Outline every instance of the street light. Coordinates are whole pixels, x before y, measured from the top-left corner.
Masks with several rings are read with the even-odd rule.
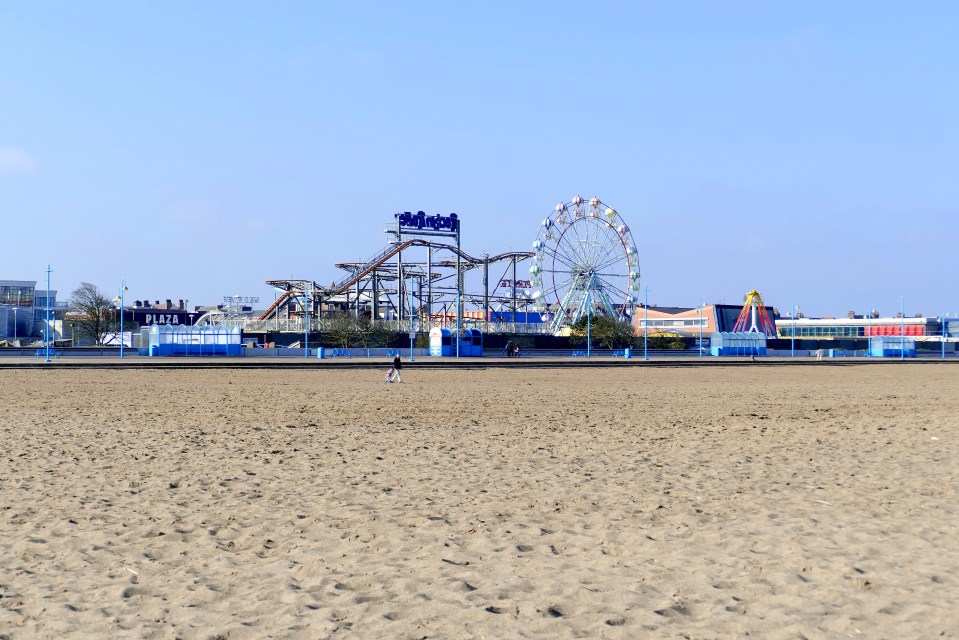
[[[461,308],[462,302],[461,293],[462,283],[460,279],[462,275],[457,267],[458,273],[456,307],[456,350],[455,357],[460,358],[461,324]],[[459,254],[457,254],[457,260],[459,260]],[[515,328],[515,317],[514,319],[514,330]]]
[[[704,297],[700,302],[699,317],[699,342],[698,346],[699,358],[702,359],[703,343],[703,314],[705,303]]]
[[[410,347],[410,351],[409,362],[414,362],[414,342],[415,338],[414,325],[414,309],[413,311],[414,301],[413,295],[414,283],[413,277],[411,274],[409,282],[409,296],[410,318],[410,327],[409,331]]]
[[[591,301],[589,297],[591,291],[589,289],[586,294],[587,308],[587,352],[586,356],[588,360],[591,356]]]
[[[900,296],[900,301],[900,360],[904,360],[904,297]]]
[[[308,338],[309,340],[310,317],[310,306],[309,287],[304,286],[304,298],[305,320],[304,334],[305,358],[309,359],[309,345]]]
[[[792,326],[791,331],[791,357],[795,357],[795,335],[796,331],[795,326],[795,315],[799,308],[797,304],[794,303],[790,311],[791,321]]]
[[[121,360],[124,356],[124,294],[128,289],[125,280],[125,276],[121,280],[121,285],[118,296],[116,300],[119,304],[120,308],[120,354],[119,356]]]
[[[644,326],[645,324],[644,333],[644,361],[648,361],[648,333],[649,329],[648,318],[648,294],[649,290],[648,287],[644,287]]]
[[[948,314],[943,313],[940,320],[941,322],[941,358],[945,360],[946,327],[946,318]]]
[[[48,263],[47,276],[46,307],[45,339],[45,363],[51,363],[50,344],[49,336],[51,319],[50,298],[50,279],[51,267]]]

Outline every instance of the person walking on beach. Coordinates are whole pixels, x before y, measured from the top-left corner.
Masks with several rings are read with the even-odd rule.
[[[507,341],[505,348],[505,356],[507,357],[511,357],[512,355],[513,349],[513,345],[512,341]]]
[[[394,356],[391,372],[391,382],[397,382],[402,383],[403,381],[401,375],[402,362],[400,357],[398,354]]]

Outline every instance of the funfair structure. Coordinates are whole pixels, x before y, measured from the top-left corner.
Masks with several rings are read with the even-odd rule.
[[[335,265],[348,273],[344,277],[327,285],[308,280],[267,280],[280,293],[275,302],[249,327],[282,330],[301,323],[308,312],[320,327],[325,316],[337,311],[396,323],[398,328],[406,329],[412,315],[415,330],[424,331],[433,326],[450,326],[482,323],[487,331],[491,322],[514,322],[529,308],[528,283],[517,279],[519,265],[533,256],[531,252],[510,252],[474,257],[461,249],[461,221],[455,213],[448,216],[429,216],[421,211],[394,214],[394,223],[384,231],[391,237],[386,247],[364,262],[340,262]],[[482,289],[466,291],[466,274],[474,270],[482,270]],[[467,306],[482,311],[466,311]]]
[[[550,333],[558,334],[582,318],[598,314],[631,322],[640,286],[640,273],[637,250],[629,229],[616,210],[594,197],[587,202],[578,194],[570,202],[557,204],[552,215],[542,221],[539,233],[533,244],[535,253],[530,270],[534,289],[532,298],[543,313]]]
[[[733,333],[743,332],[760,333],[770,337],[776,337],[776,328],[767,311],[759,291],[755,290],[750,290],[745,297],[744,305],[734,326]],[[747,321],[751,323],[747,329]]]
[[[345,313],[395,326],[394,330],[427,331],[433,327],[476,327],[488,332],[560,333],[586,314],[630,319],[639,289],[639,268],[636,248],[629,229],[616,211],[595,197],[588,202],[578,195],[569,202],[559,204],[542,223],[531,251],[511,251],[474,257],[461,248],[461,219],[454,212],[448,216],[406,212],[394,214],[394,221],[385,228],[389,243],[366,261],[335,263],[347,274],[325,286],[311,279],[277,279],[265,281],[279,294],[273,304],[257,318],[242,321],[245,330],[302,331],[309,317],[311,329],[320,329],[332,313]],[[526,280],[523,275],[526,261],[532,261]]]

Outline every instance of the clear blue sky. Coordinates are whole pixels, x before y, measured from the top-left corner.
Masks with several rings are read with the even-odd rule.
[[[384,225],[396,211],[458,212],[463,221],[463,247],[472,254],[527,249],[553,204],[579,193],[614,205],[633,229],[651,304],[695,306],[700,298],[735,303],[752,287],[784,310],[795,300],[809,314],[830,315],[873,308],[894,314],[903,294],[907,313],[959,312],[956,258],[959,245],[959,5],[953,2],[485,2],[481,3],[315,2],[9,2],[0,3],[0,212],[4,233],[0,278],[44,280],[48,261],[62,300],[83,280],[112,292],[126,276],[132,298],[188,298],[192,304],[215,304],[228,294],[274,296],[265,279],[296,277],[328,282],[341,275],[333,262],[365,259],[385,245]]]

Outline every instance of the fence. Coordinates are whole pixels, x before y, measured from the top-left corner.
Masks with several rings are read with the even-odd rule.
[[[490,322],[464,317],[459,326],[464,329],[479,329],[486,333],[528,334],[532,335],[547,334],[551,332],[549,324],[543,323],[503,322]],[[245,331],[254,331],[303,333],[305,329],[305,318],[298,318],[262,320],[249,318],[230,318],[231,325],[235,324]],[[409,318],[404,319],[392,319],[376,320],[375,325],[379,328],[398,333],[407,333],[410,328]],[[310,317],[309,331],[323,333],[329,329],[334,321],[324,317],[318,318]],[[414,318],[414,330],[419,333],[428,333],[433,326],[455,329],[455,323],[447,325],[422,322],[419,318]]]

